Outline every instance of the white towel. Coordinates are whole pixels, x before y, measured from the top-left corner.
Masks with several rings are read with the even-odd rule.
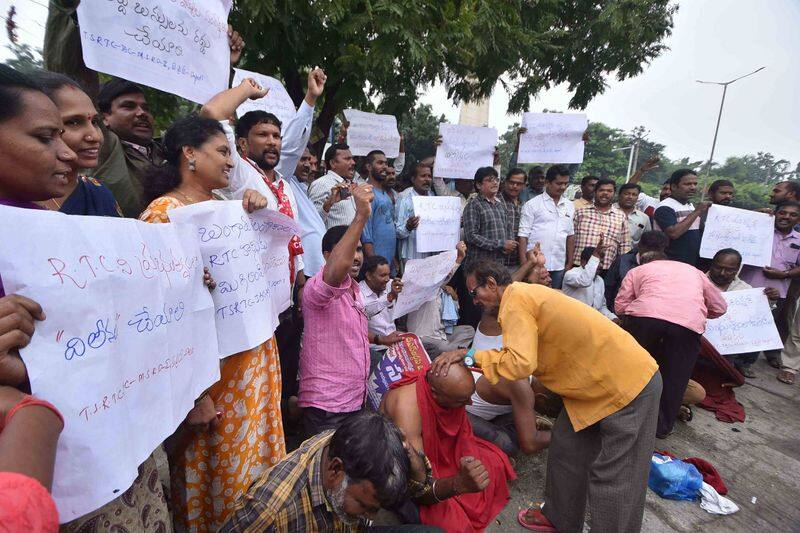
[[[701,508],[710,513],[714,514],[725,515],[732,514],[739,511],[739,507],[731,500],[721,495],[711,486],[707,483],[703,482],[699,492],[701,496]]]

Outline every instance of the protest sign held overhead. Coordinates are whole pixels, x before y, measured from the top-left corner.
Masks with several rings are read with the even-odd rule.
[[[204,103],[217,93],[227,87],[230,64],[230,53],[227,31],[227,20],[232,0],[197,0],[193,2],[179,2],[163,0],[140,0],[136,2],[118,1],[82,1],[77,8],[84,62],[89,68],[181,96],[197,103]]]
[[[198,238],[204,264],[209,270],[217,285],[213,293],[220,358],[256,347],[271,337],[278,325],[278,315],[291,304],[291,287],[289,281],[289,264],[288,241],[300,231],[295,222],[281,213],[265,209],[247,215],[240,201],[207,201],[170,211],[170,219],[174,224],[188,225]]]
[[[40,303],[47,317],[39,323],[29,345],[21,351],[34,394],[55,404],[66,421],[58,443],[52,493],[63,523],[97,509],[129,488],[138,474],[138,466],[178,427],[200,394],[220,378],[213,301],[203,282],[203,265],[197,238],[192,229],[171,224],[148,224],[134,220],[100,217],[68,216],[56,212],[0,207],[0,231],[5,236],[0,258],[0,267],[6,292],[20,294]]]
[[[726,313],[717,319],[709,319],[706,325],[705,338],[723,355],[739,354],[777,349],[781,349],[783,345],[772,315],[767,297],[761,288],[725,292],[721,293],[728,305]]]
[[[584,146],[583,135],[588,126],[586,114],[538,113],[523,113],[522,126],[528,131],[520,136],[518,159],[518,163],[558,163],[565,164],[582,163],[584,155]]]
[[[453,197],[419,196],[412,197],[415,216],[421,217],[416,232],[417,252],[437,252],[454,249],[460,240],[461,214],[461,202],[459,198]]]
[[[270,90],[267,94],[257,100],[245,100],[237,109],[237,116],[240,117],[250,111],[265,111],[273,114],[282,122],[282,130],[286,125],[296,114],[294,103],[282,83],[275,78],[246,70],[235,68],[233,80],[231,86],[236,88],[245,78],[252,78],[261,86]]]
[[[347,131],[347,142],[353,156],[364,156],[374,150],[380,150],[384,152],[387,158],[393,158],[399,155],[400,134],[398,130],[396,116],[370,113],[352,109],[344,109],[344,115],[349,124]]]
[[[395,320],[416,309],[426,302],[431,300],[439,294],[437,290],[445,281],[455,265],[457,250],[450,250],[436,255],[421,259],[411,259],[407,261],[402,279],[403,285],[403,291],[399,294],[394,307],[393,318]]]
[[[770,265],[771,261],[774,230],[774,218],[767,214],[714,204],[709,207],[701,242],[700,256],[706,258],[712,258],[717,251],[726,248],[733,248],[741,254],[743,264],[761,267]]]
[[[494,153],[498,140],[497,129],[462,125],[444,124],[439,124],[439,132],[442,138],[441,144],[437,148],[433,173],[435,177],[465,179],[474,179],[475,172],[479,168],[493,165]]]

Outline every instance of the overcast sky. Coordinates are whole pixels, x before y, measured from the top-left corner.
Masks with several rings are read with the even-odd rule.
[[[650,132],[650,140],[667,145],[666,154],[672,158],[687,156],[693,159],[706,159],[709,154],[722,88],[698,84],[695,80],[727,81],[762,66],[766,69],[731,86],[727,94],[715,159],[721,160],[728,156],[768,151],[795,164],[800,160],[800,22],[800,0],[684,0],[676,16],[673,33],[665,42],[670,47],[637,77],[621,82],[611,79],[604,94],[597,96],[586,109],[589,118],[626,131],[643,124]],[[12,0],[17,5],[20,41],[40,47],[43,39],[47,0]],[[502,132],[520,116],[506,115],[508,97],[499,86],[491,98],[490,125]],[[567,112],[570,95],[564,87],[556,87],[542,94],[530,104],[530,111],[549,109]],[[420,101],[433,105],[436,114],[444,114],[454,123],[458,118],[458,108],[448,101],[443,87],[432,87],[423,92]],[[7,58],[7,36],[3,30],[0,39],[0,59]],[[0,0],[1,17],[5,17],[11,0]]]

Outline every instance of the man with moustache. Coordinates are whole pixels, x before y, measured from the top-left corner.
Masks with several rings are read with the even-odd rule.
[[[497,170],[492,167],[481,167],[476,172],[474,180],[478,194],[466,204],[463,214],[463,222],[467,252],[466,264],[479,259],[487,259],[504,263],[506,258],[517,251],[517,243],[514,236],[513,227],[505,202],[498,196],[500,181]]]
[[[396,234],[394,216],[394,204],[386,188],[386,177],[388,162],[384,152],[376,149],[367,154],[365,168],[368,179],[367,183],[373,186],[374,198],[372,205],[372,213],[364,228],[361,241],[364,247],[364,253],[365,257],[379,256],[383,257],[389,262],[393,276],[396,272],[394,261],[396,246]]]
[[[699,258],[699,252],[702,233],[700,225],[703,214],[707,212],[710,202],[700,202],[696,209],[690,201],[696,192],[698,180],[696,173],[690,169],[681,169],[674,172],[669,179],[671,195],[660,202],[654,214],[655,228],[666,233],[670,240],[670,244],[666,251],[667,256],[672,260],[684,262],[693,266],[697,266]]]
[[[603,254],[600,258],[598,269],[607,270],[618,256],[627,253],[631,248],[631,236],[625,215],[613,206],[613,199],[616,188],[616,184],[612,179],[604,178],[595,183],[593,203],[576,211],[574,218],[575,238],[574,242],[575,250],[575,262],[573,266],[580,266],[580,255],[586,247],[598,246],[598,242],[604,239]]]
[[[432,254],[417,251],[416,240],[416,228],[418,227],[420,218],[414,214],[413,196],[434,196],[431,191],[432,177],[431,167],[425,164],[418,163],[412,171],[411,176],[412,187],[401,192],[398,196],[395,210],[396,232],[397,238],[400,242],[400,261],[403,268],[408,259],[417,259],[426,257]]]
[[[317,208],[319,215],[325,222],[327,229],[341,225],[348,225],[352,222],[356,212],[356,208],[350,190],[355,185],[354,178],[356,163],[348,145],[341,143],[335,143],[327,149],[324,156],[325,165],[328,170],[327,174],[314,181],[309,187],[308,195]]]

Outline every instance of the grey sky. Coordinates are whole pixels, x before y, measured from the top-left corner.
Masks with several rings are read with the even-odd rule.
[[[752,77],[736,83],[728,91],[715,158],[721,160],[728,156],[768,151],[795,164],[800,160],[800,70],[797,65],[800,52],[800,0],[692,0],[681,2],[672,35],[665,43],[671,48],[647,66],[640,76],[621,82],[611,79],[605,93],[595,98],[586,109],[589,119],[626,130],[642,124],[651,131],[649,139],[667,145],[666,154],[672,158],[688,156],[694,159],[706,159],[709,153],[721,92],[720,87],[697,84],[696,79],[726,81],[764,65],[766,69]],[[15,0],[20,28],[20,41],[40,47],[43,37],[47,0]],[[531,111],[550,109],[568,112],[569,93],[560,85],[541,94],[530,106]],[[499,86],[491,100],[490,125],[502,132],[520,117],[506,115],[507,95]],[[420,101],[433,105],[435,112],[445,114],[450,121],[457,122],[458,110],[447,98],[442,86],[425,90]],[[0,59],[8,58],[7,37],[4,30],[0,41]],[[0,0],[0,11],[4,18],[12,0]]]

